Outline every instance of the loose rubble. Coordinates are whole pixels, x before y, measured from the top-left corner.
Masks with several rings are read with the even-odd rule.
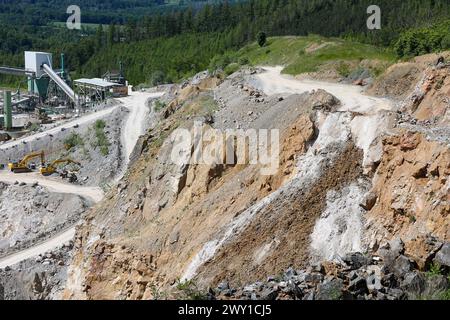
[[[393,300],[422,299],[431,300],[448,298],[450,285],[448,263],[450,256],[448,249],[450,244],[446,243],[440,250],[437,256],[436,262],[447,259],[447,265],[439,265],[439,270],[434,273],[419,271],[413,261],[404,255],[404,246],[398,238],[385,248],[380,249],[380,255],[366,255],[358,252],[345,255],[340,263],[332,262],[323,262],[303,270],[298,270],[291,268],[276,276],[271,276],[265,281],[252,283],[243,287],[235,287],[224,281],[208,291],[210,299],[227,300],[231,299],[248,300]]]

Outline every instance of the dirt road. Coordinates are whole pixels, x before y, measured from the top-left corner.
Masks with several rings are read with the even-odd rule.
[[[11,266],[33,257],[37,256],[46,252],[59,246],[67,243],[72,240],[75,234],[75,227],[71,227],[70,229],[66,230],[61,233],[42,243],[0,259],[0,269],[7,268],[5,267]]]
[[[100,202],[103,198],[104,194],[101,188],[95,187],[89,187],[66,183],[55,179],[57,178],[45,177],[40,174],[36,172],[16,174],[4,170],[0,172],[0,182],[13,183],[17,182],[20,183],[32,184],[37,183],[53,192],[71,194],[79,195],[79,196],[90,199],[95,202]]]
[[[322,89],[336,96],[342,103],[341,111],[353,111],[368,115],[377,113],[381,110],[391,110],[393,106],[389,100],[367,96],[362,93],[363,87],[351,85],[308,80],[298,80],[292,77],[281,74],[282,67],[262,67],[266,71],[256,76],[254,85],[269,95],[287,93],[301,93],[319,89]]]
[[[119,99],[130,112],[129,116],[123,129],[123,139],[122,143],[124,148],[125,162],[128,162],[130,156],[140,136],[144,133],[145,129],[144,122],[150,111],[149,107],[147,105],[147,100],[160,97],[165,93],[161,92],[154,93],[138,92],[133,92],[130,96]]]

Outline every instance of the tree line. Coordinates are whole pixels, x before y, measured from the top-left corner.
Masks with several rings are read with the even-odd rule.
[[[129,80],[133,83],[145,82],[150,78],[162,79],[166,82],[178,80],[206,68],[213,57],[235,50],[256,39],[261,32],[268,36],[300,35],[317,34],[330,37],[342,37],[357,41],[376,45],[394,47],[400,57],[425,53],[448,48],[450,9],[450,0],[377,0],[381,10],[382,30],[367,30],[367,7],[372,4],[372,0],[258,0],[226,1],[205,1],[198,7],[199,1],[185,1],[174,10],[137,15],[122,23],[120,14],[116,14],[117,21],[78,31],[51,26],[21,25],[0,29],[0,64],[11,61],[19,61],[23,50],[46,50],[56,54],[65,51],[70,68],[77,71],[75,75],[98,76],[110,69],[117,68],[119,60],[124,62]],[[132,6],[126,8],[132,10],[142,4],[143,0],[115,0]],[[97,1],[84,0],[97,6]],[[111,14],[114,19],[114,8],[110,6]]]

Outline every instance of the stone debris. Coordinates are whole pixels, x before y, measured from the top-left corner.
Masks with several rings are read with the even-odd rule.
[[[417,299],[421,297],[425,299],[442,299],[450,287],[449,279],[444,275],[436,275],[414,269],[413,265],[408,258],[401,254],[402,249],[398,248],[399,243],[393,242],[390,249],[384,248],[383,252],[387,260],[376,259],[372,256],[359,253],[351,253],[342,258],[343,263],[332,263],[322,264],[319,268],[306,270],[296,270],[291,267],[278,276],[269,276],[266,282],[258,282],[247,285],[242,288],[232,286],[228,281],[221,282],[217,287],[212,289],[214,299],[223,300],[235,299],[240,300],[394,300]]]

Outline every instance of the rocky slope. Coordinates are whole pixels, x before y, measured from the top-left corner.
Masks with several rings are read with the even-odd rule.
[[[37,182],[33,185],[28,185],[22,184],[10,185],[0,182],[0,218],[2,222],[0,226],[0,257],[10,254],[24,248],[28,248],[35,243],[47,239],[65,228],[74,224],[80,219],[82,215],[92,204],[91,200],[75,195],[49,192],[46,188],[41,186]],[[68,206],[72,210],[67,210]]]
[[[218,86],[216,81],[208,80],[208,85],[185,84],[174,101],[162,112],[160,125],[142,139],[141,153],[118,188],[110,193],[106,202],[89,216],[88,222],[78,231],[74,261],[70,269],[68,287],[65,293],[67,298],[88,298],[137,299],[154,297],[156,292],[171,292],[175,283],[192,279],[202,288],[219,284],[225,280],[235,286],[263,279],[290,267],[299,268],[327,260],[337,261],[350,252],[376,252],[387,246],[390,239],[400,237],[405,243],[404,253],[415,267],[428,270],[448,239],[449,173],[448,145],[434,140],[422,132],[406,130],[404,117],[414,118],[417,109],[405,105],[401,118],[394,112],[382,112],[376,116],[383,120],[385,129],[363,144],[358,128],[367,124],[363,114],[339,111],[340,102],[330,94],[320,91],[300,95],[278,94],[268,96],[251,85],[249,80],[254,71],[234,74]],[[281,131],[280,168],[274,176],[261,176],[259,165],[175,165],[169,159],[174,143],[169,134],[177,127],[191,129],[196,120],[218,129],[277,128]],[[448,88],[444,85],[435,92],[425,92],[423,100]],[[448,69],[442,68],[438,73],[448,73]],[[392,295],[381,292],[388,299]],[[445,266],[445,258],[439,261]]]
[[[264,81],[264,69],[245,69],[223,79],[204,73],[181,85],[171,88],[170,100],[159,103],[159,122],[139,140],[126,175],[87,216],[84,224],[78,228],[66,280],[62,297],[69,299],[150,299],[154,298],[285,299],[410,299],[427,298],[442,299],[448,296],[449,238],[450,175],[448,104],[448,87],[449,66],[432,66],[433,57],[424,57],[415,61],[403,73],[404,64],[394,65],[381,77],[392,82],[393,86],[384,86],[382,81],[376,81],[368,92],[396,99],[396,104],[362,95],[352,87],[326,85],[334,94],[318,89],[297,92],[298,84],[294,79],[280,78],[276,85]],[[242,164],[238,162],[203,164],[173,161],[173,151],[177,144],[177,128],[193,135],[198,124],[202,124],[204,133],[212,130],[279,129],[279,166],[273,175],[262,175],[268,164]],[[178,159],[190,160],[197,155],[193,141],[177,153]],[[308,81],[299,87],[313,88]]]
[[[308,278],[319,279],[312,287],[309,281],[295,283],[302,293],[296,298],[341,298],[350,290],[353,298],[380,299],[414,298],[413,294],[428,294],[434,284],[425,284],[421,292],[409,293],[404,287],[404,281],[423,277],[419,271],[410,276],[406,274],[415,268],[424,271],[434,267],[437,255],[443,272],[448,261],[445,242],[449,240],[448,212],[449,204],[449,145],[427,134],[426,125],[414,120],[417,109],[407,104],[411,97],[405,95],[402,112],[380,110],[377,114],[343,111],[339,99],[322,90],[301,94],[265,94],[253,86],[255,82],[251,80],[256,71],[244,71],[231,76],[221,83],[207,77],[194,83],[184,84],[168,107],[162,111],[160,124],[143,138],[136,159],[117,189],[110,192],[105,202],[90,214],[86,224],[78,230],[73,263],[70,268],[65,298],[112,299],[138,299],[161,298],[161,291],[170,297],[177,297],[176,284],[195,283],[196,288],[223,287],[212,296],[231,298],[240,298],[245,290],[228,291],[230,286],[234,288],[278,274],[288,267],[306,268],[324,261],[334,261],[331,268],[338,276],[343,258],[351,252],[369,252],[378,258],[363,265],[384,270],[382,277],[389,280],[392,261],[407,260],[410,266],[394,276],[397,285],[384,284],[379,288],[368,289],[362,284],[371,273],[365,269],[351,268],[342,277],[326,278],[330,271],[308,272]],[[274,176],[260,175],[261,165],[175,165],[169,157],[175,142],[170,133],[181,126],[192,131],[195,120],[217,129],[280,129],[280,168]],[[394,258],[382,253],[394,237],[404,240],[404,247]],[[444,85],[424,93],[422,102],[433,96],[445,95],[447,88],[445,80]],[[249,291],[248,297],[267,297],[267,283],[257,290]],[[278,293],[290,290],[289,280],[269,295],[279,297]],[[333,285],[339,296],[321,295],[320,291]],[[446,292],[448,285],[444,276],[440,281],[439,290]],[[441,77],[449,75],[449,68],[434,70]],[[448,122],[442,121],[442,111],[437,118],[444,129]],[[418,83],[429,70],[424,67]],[[186,152],[181,157],[192,158],[192,152]],[[375,123],[381,129],[374,131],[370,129]],[[423,130],[412,130],[410,126],[420,126]]]

